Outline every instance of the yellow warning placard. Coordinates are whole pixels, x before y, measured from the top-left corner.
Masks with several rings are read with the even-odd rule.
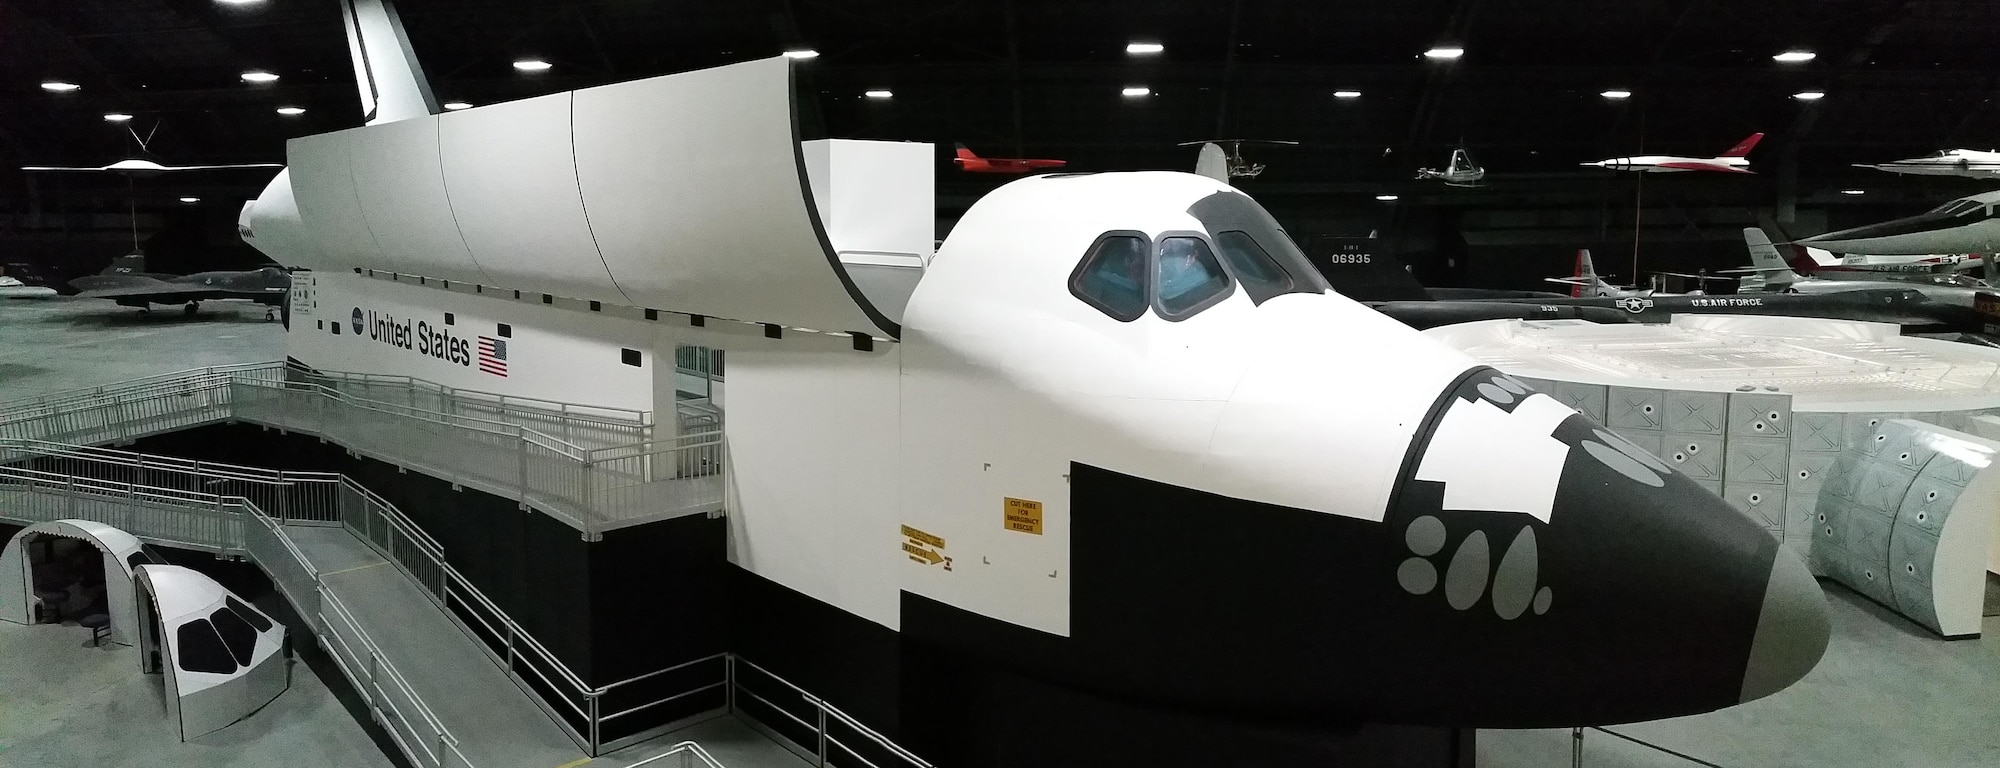
[[[1043,507],[1042,502],[1009,497],[1005,497],[1003,506],[1004,526],[1007,530],[1042,536],[1043,520]]]
[[[903,536],[917,542],[940,549],[945,548],[946,544],[944,539],[925,532],[907,525],[903,525],[900,530]]]
[[[941,565],[945,571],[953,571],[953,559],[941,551],[945,548],[945,539],[909,526],[904,525],[899,528],[906,540],[901,544],[901,549],[912,562],[930,566]]]

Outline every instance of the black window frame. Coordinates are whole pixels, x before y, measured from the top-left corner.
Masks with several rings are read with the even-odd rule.
[[[1193,230],[1169,230],[1161,233],[1156,237],[1148,259],[1148,277],[1151,284],[1148,291],[1149,302],[1156,313],[1168,322],[1178,322],[1192,317],[1234,295],[1238,287],[1236,279],[1207,233]],[[1225,284],[1223,289],[1186,308],[1173,313],[1167,309],[1161,298],[1157,276],[1161,254],[1167,240],[1180,237],[1190,238],[1200,242],[1208,251],[1222,275]]]
[[[1149,308],[1153,308],[1156,303],[1154,299],[1152,275],[1156,258],[1154,240],[1149,234],[1134,230],[1113,230],[1102,233],[1092,240],[1073,269],[1068,281],[1069,292],[1081,301],[1109,317],[1122,323],[1134,322],[1144,316]],[[1139,290],[1144,301],[1137,311],[1127,316],[1117,312],[1083,290],[1081,283],[1086,271],[1105,242],[1114,238],[1134,238],[1140,241],[1145,258],[1139,277]]]
[[[200,618],[181,625],[175,631],[176,665],[181,671],[212,674],[232,674],[241,668],[209,619]],[[227,668],[222,668],[222,661],[227,661]],[[212,646],[205,645],[212,642]]]
[[[1317,290],[1310,290],[1301,284],[1310,284],[1309,280],[1292,272],[1254,233],[1242,228],[1230,228],[1211,233],[1215,253],[1223,265],[1251,299],[1254,305],[1259,305],[1272,298],[1290,293],[1317,293]],[[1264,266],[1275,271],[1284,280],[1283,287],[1273,290],[1273,286],[1254,285],[1245,279],[1229,256],[1229,249],[1224,248],[1222,244],[1225,235],[1239,234],[1257,249],[1254,257],[1261,257]]]
[[[226,649],[236,661],[239,666],[249,666],[254,654],[259,633],[250,622],[225,606],[210,613],[208,617],[214,631],[221,639]]]

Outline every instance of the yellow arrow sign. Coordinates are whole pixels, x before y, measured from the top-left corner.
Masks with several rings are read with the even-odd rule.
[[[936,552],[906,541],[901,545],[904,551],[914,561],[930,565],[937,565],[947,560],[944,556]]]

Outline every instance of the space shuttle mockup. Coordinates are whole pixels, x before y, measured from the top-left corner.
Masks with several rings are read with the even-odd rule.
[[[1803,564],[1750,519],[1663,462],[1546,395],[1334,292],[1267,212],[1224,181],[1178,172],[1053,174],[1014,180],[971,205],[894,318],[854,291],[821,228],[792,126],[788,59],[774,58],[292,140],[289,186],[253,203],[251,243],[289,263],[458,276],[504,286],[785,328],[788,333],[701,337],[732,355],[726,432],[731,562],[768,580],[942,649],[1099,694],[1191,711],[1334,726],[1359,721],[1513,728],[1623,722],[1709,711],[1767,695],[1795,682],[1817,663],[1830,633],[1822,594]],[[826,331],[870,336],[876,344],[828,347]],[[675,334],[712,330],[660,321]]]

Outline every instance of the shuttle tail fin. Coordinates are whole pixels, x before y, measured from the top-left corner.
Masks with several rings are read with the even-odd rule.
[[[1764,136],[1764,133],[1759,132],[1751,135],[1718,157],[1746,157]]]
[[[343,19],[362,105],[365,124],[370,125],[438,114],[439,107],[420,65],[411,48],[403,26],[390,0],[342,0]]]
[[[1195,169],[1195,173],[1221,182],[1226,184],[1230,183],[1227,156],[1223,149],[1213,142],[1201,145]]]
[[[1780,288],[1791,285],[1801,277],[1789,267],[1763,230],[1756,227],[1749,227],[1742,230],[1752,262],[1752,271],[1763,278],[1766,288]]]

